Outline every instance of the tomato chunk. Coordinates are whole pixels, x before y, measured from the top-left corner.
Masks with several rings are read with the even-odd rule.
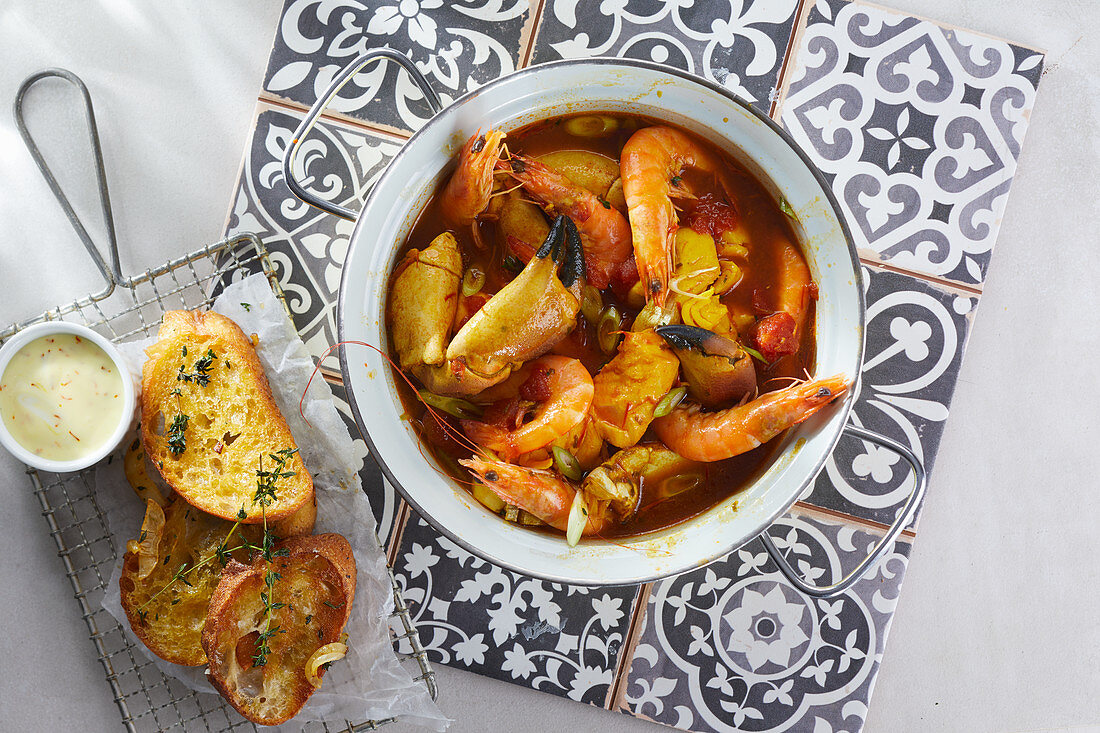
[[[535,402],[544,402],[550,399],[551,395],[550,383],[553,370],[544,368],[536,368],[524,383],[520,386],[519,391],[521,397],[527,400]]]
[[[738,211],[730,204],[711,193],[706,193],[699,197],[695,206],[688,215],[686,221],[686,226],[699,233],[704,233],[715,236],[735,228],[738,222]]]
[[[758,321],[753,328],[752,335],[756,348],[765,359],[770,363],[781,357],[796,353],[799,346],[795,337],[795,322],[792,316],[784,311],[778,311]]]

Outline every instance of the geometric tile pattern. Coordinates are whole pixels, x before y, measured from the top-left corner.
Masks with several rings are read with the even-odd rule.
[[[531,60],[532,64],[561,59],[612,56],[652,61],[675,67],[717,82],[765,111],[769,109],[794,23],[797,0],[743,0],[739,2],[662,3],[628,0],[614,3],[588,3],[560,2],[548,3],[539,24]]]
[[[863,270],[868,305],[865,336],[866,349],[860,390],[849,422],[883,434],[911,448],[931,473],[959,371],[970,324],[979,300],[977,295],[904,274],[867,266]],[[895,453],[856,438],[843,437],[804,502],[882,524],[892,524],[913,487],[909,466]]]
[[[910,543],[901,540],[854,588],[827,600],[804,597],[780,576],[758,539],[707,567],[654,583],[645,606],[644,626],[635,649],[621,704],[634,714],[681,728],[698,731],[855,730],[861,725],[909,555]],[[836,578],[856,564],[879,537],[848,525],[802,516],[786,516],[769,529],[785,558],[827,583],[830,569]]]
[[[588,588],[551,583],[521,575],[478,558],[439,534],[416,515],[406,525],[394,567],[431,660],[603,707],[614,682],[614,674],[630,622],[638,586]]]
[[[900,12],[839,0],[818,0],[810,10],[791,62],[790,83],[778,112],[781,121],[829,178],[864,255],[902,268],[980,288],[986,274],[1043,67],[1043,53],[1006,42],[912,17]]]
[[[381,0],[342,0],[336,3],[313,0],[286,0],[264,80],[264,92],[309,107],[326,88],[339,70],[365,50],[385,46],[407,55],[427,77],[445,104],[518,67],[529,40],[533,16],[528,0]],[[386,129],[408,132],[418,129],[432,114],[416,84],[393,64],[375,63],[353,78],[330,107],[331,111]]]
[[[867,306],[866,359],[851,421],[905,443],[932,469],[1042,68],[1042,53],[870,5],[839,0],[730,0],[719,2],[528,0],[286,0],[227,223],[229,232],[254,231],[264,239],[280,276],[296,323],[310,351],[319,357],[335,340],[334,305],[353,224],[309,208],[291,194],[282,177],[281,157],[303,113],[343,65],[367,48],[387,46],[408,54],[446,103],[513,69],[561,58],[615,56],[653,60],[711,79],[773,114],[826,174],[850,223],[863,259]],[[857,731],[862,727],[917,521],[865,578],[832,600],[805,599],[781,578],[758,538],[704,568],[640,587],[588,589],[543,582],[495,566],[454,545],[406,507],[369,460],[362,480],[431,660],[689,730]],[[818,585],[838,579],[861,559],[903,505],[912,481],[902,460],[857,438],[844,438],[802,500],[769,530],[776,545],[793,566]],[[301,147],[298,176],[326,200],[358,210],[370,187],[408,135],[431,114],[419,91],[403,71],[381,63],[356,75]]]
[[[251,231],[262,237],[279,274],[295,324],[311,353],[318,356],[336,341],[335,308],[341,272],[353,223],[318,211],[295,197],[285,183],[281,159],[301,117],[261,102],[257,108],[252,138],[245,155],[228,222],[227,233]],[[401,145],[391,137],[321,119],[302,146],[296,172],[303,184],[329,202],[358,210],[367,192]]]

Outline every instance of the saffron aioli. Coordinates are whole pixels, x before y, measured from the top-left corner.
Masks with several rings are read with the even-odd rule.
[[[95,452],[109,440],[121,421],[124,407],[122,375],[110,357],[95,343],[76,334],[57,333],[36,339],[26,344],[12,356],[0,378],[0,418],[10,434],[23,448],[47,460],[72,461]]]

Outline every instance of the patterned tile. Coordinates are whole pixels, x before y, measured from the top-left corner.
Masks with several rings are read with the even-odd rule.
[[[839,0],[818,0],[811,9],[791,63],[790,83],[780,108],[780,120],[828,177],[864,255],[916,272],[978,286],[984,281],[1035,96],[1044,54],[1003,41],[917,19],[892,10]]]
[[[693,731],[855,731],[861,728],[910,551],[910,545],[900,541],[858,585],[833,599],[813,600],[801,595],[783,580],[758,539],[705,568],[654,584],[648,599],[642,634],[636,647],[624,691],[623,708],[639,717]],[[844,525],[824,522],[811,516],[786,516],[769,531],[786,557],[820,584],[854,566],[878,537]]]
[[[388,547],[395,528],[395,521],[402,500],[395,490],[384,477],[380,468],[369,452],[355,422],[343,385],[329,384],[337,399],[337,406],[340,414],[357,443],[363,443],[363,450],[366,454],[363,467],[359,472],[364,490],[371,505],[377,524],[377,532],[384,546]]]
[[[300,117],[261,103],[258,107],[249,147],[246,151],[227,226],[226,235],[250,230],[260,236],[267,247],[297,329],[310,352],[319,357],[337,340],[334,314],[341,269],[354,224],[311,208],[292,195],[284,182],[281,160]],[[298,174],[304,185],[332,202],[358,209],[368,189],[400,146],[393,140],[334,123],[320,121],[302,147]],[[369,455],[360,474],[375,515],[380,536],[385,543],[391,533],[400,500]],[[342,414],[354,436],[358,434],[342,386],[334,388]]]
[[[513,573],[478,558],[439,534],[414,513],[404,529],[400,551],[394,568],[432,661],[463,669],[598,706],[604,706],[609,693],[638,587],[587,588],[550,583]]]
[[[522,0],[339,0],[330,3],[317,0],[286,0],[262,88],[268,93],[309,107],[339,71],[361,53],[372,48],[389,47],[410,57],[446,103],[518,67],[533,24],[532,3]],[[329,109],[365,122],[407,132],[418,129],[431,115],[421,93],[406,73],[391,63],[371,65],[351,80]]]
[[[867,307],[866,350],[861,387],[850,421],[903,443],[923,459],[926,469],[931,473],[948,412],[978,296],[965,291],[956,291],[912,276],[864,266]],[[912,489],[909,467],[898,455],[855,438],[843,438],[804,500],[815,505],[889,525],[894,520]]]
[[[321,212],[300,201],[290,191],[283,178],[281,159],[301,117],[260,103],[252,136],[244,160],[227,227],[227,234],[251,230],[264,240],[281,280],[294,320],[308,348],[318,356],[337,340],[334,313],[341,269],[354,223]],[[302,145],[297,174],[304,185],[329,201],[358,209],[365,195],[400,146],[390,138],[322,120]]]
[[[654,0],[617,0],[613,2],[579,3],[574,0],[549,0],[544,8],[535,40],[532,63],[568,58],[612,56],[642,59],[677,67],[715,81],[766,111],[769,107],[793,26],[797,0],[729,0],[725,2],[671,3]]]

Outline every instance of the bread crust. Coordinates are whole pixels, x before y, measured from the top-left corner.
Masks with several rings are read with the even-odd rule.
[[[277,725],[295,716],[315,690],[306,677],[304,664],[318,648],[340,640],[341,633],[349,618],[356,586],[356,565],[349,542],[338,533],[292,538],[276,546],[287,551],[287,556],[275,558],[270,565],[261,558],[248,565],[230,561],[212,595],[201,641],[209,661],[207,678],[234,708],[250,721],[264,725]],[[259,598],[266,574],[273,569],[281,575],[273,590],[274,599],[287,605],[273,612],[272,621],[281,631],[269,640],[272,650],[264,667],[252,667],[253,642],[248,641],[263,623],[265,609]],[[248,695],[245,685],[256,691]]]
[[[312,499],[314,485],[299,455],[294,454],[283,469],[296,475],[278,478],[276,499],[263,508],[253,500],[257,489],[257,471],[261,464],[270,471],[275,465],[269,454],[298,447],[274,400],[268,380],[250,339],[233,320],[212,311],[173,311],[165,313],[156,343],[145,351],[149,357],[142,370],[142,441],[147,455],[165,480],[184,500],[206,513],[235,522],[243,508],[245,523],[273,522],[288,518]],[[170,438],[172,419],[182,415],[188,417],[182,433],[185,444],[182,452],[174,453]],[[214,354],[207,371],[200,374],[197,361],[210,353]],[[200,376],[207,381],[202,385],[193,377]]]

